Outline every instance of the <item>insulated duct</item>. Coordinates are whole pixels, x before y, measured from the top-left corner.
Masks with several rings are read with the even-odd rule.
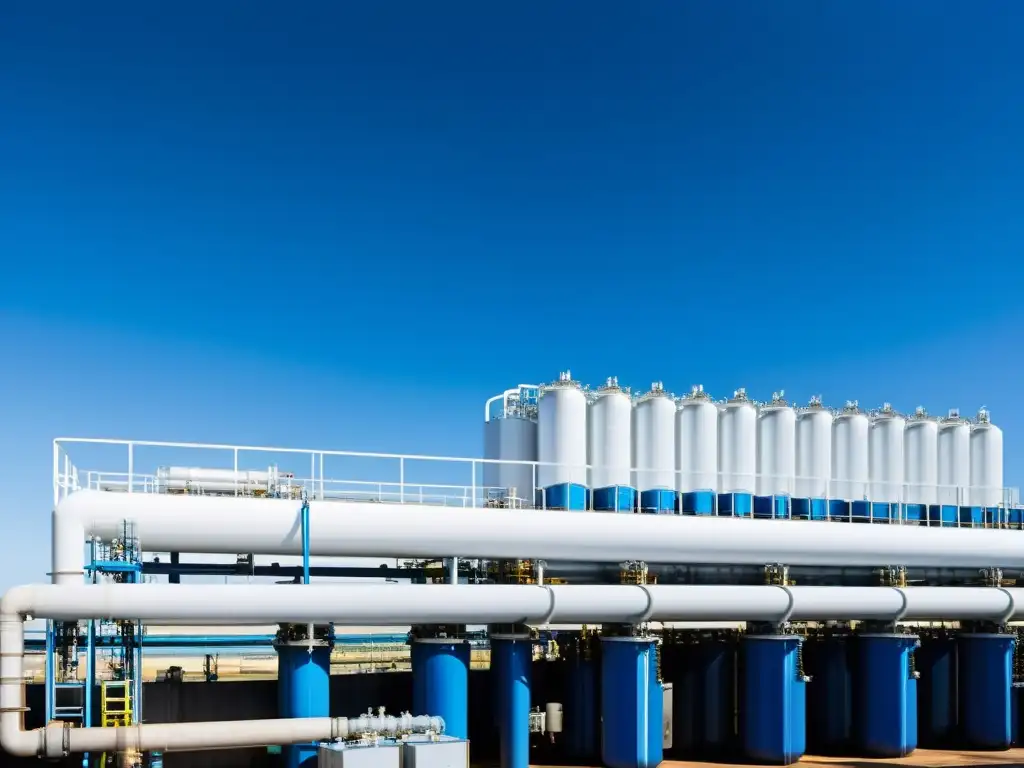
[[[577,513],[547,510],[463,509],[414,504],[383,504],[316,500],[310,506],[311,556],[436,558],[451,557],[615,563],[630,560],[669,564],[687,563],[753,565],[776,561],[792,566],[814,565],[877,567],[891,562],[910,567],[976,568],[1024,568],[1024,549],[1016,537],[999,530],[936,528],[902,525],[836,525],[815,521],[757,520],[656,515],[591,514],[582,527]],[[55,583],[78,583],[85,568],[83,542],[92,535],[105,540],[116,536],[124,520],[134,520],[145,549],[150,552],[233,553],[241,551],[265,555],[301,555],[300,503],[294,500],[77,491],[62,501],[54,511],[52,572]]]
[[[875,620],[884,621],[950,619],[1003,622],[1018,618],[1024,607],[1024,590],[996,588],[943,588],[720,586],[567,586],[467,585],[438,587],[422,585],[230,585],[107,584],[101,585],[37,585],[12,588],[0,601],[0,745],[12,755],[58,757],[71,752],[99,752],[129,749],[175,751],[296,743],[346,737],[354,721],[334,718],[137,725],[126,728],[74,729],[57,724],[33,731],[23,731],[24,695],[24,622],[28,617],[66,620],[102,618],[148,621],[179,619],[184,623],[214,619],[240,623],[308,622],[345,624],[496,623],[639,623],[647,621],[706,621]]]

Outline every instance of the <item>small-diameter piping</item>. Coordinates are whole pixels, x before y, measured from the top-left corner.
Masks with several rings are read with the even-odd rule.
[[[289,586],[259,584],[237,585],[103,584],[99,585],[41,585],[14,587],[0,599],[0,745],[12,755],[58,757],[71,752],[99,752],[126,749],[180,751],[296,743],[342,738],[365,729],[406,727],[401,718],[320,718],[137,725],[126,728],[68,728],[60,723],[32,731],[24,731],[24,622],[27,616],[64,620],[109,618],[148,621],[178,619],[183,622],[220,619],[221,623],[334,623],[338,625],[398,625],[444,623],[479,624],[526,624],[584,622],[620,623],[723,620],[783,622],[789,620],[932,620],[1009,621],[1017,618],[1023,590],[991,587],[921,587],[897,588],[881,587],[784,587],[784,600],[778,586],[661,586],[611,585],[601,586],[461,585],[440,589],[424,585],[358,585],[336,584]],[[438,720],[411,718],[412,728],[439,725]]]

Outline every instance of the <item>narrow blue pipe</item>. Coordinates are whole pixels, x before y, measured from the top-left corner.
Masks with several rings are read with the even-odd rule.
[[[278,659],[278,680],[279,714],[284,718],[328,717],[330,713],[329,696],[331,647],[324,645],[310,647],[298,645],[277,645]],[[314,768],[317,764],[317,744],[291,744],[284,748],[286,768]]]
[[[468,738],[468,680],[470,661],[470,645],[466,642],[425,638],[415,640],[411,647],[414,715],[426,715],[439,716],[444,719],[446,735],[462,739]]]
[[[303,584],[310,584],[310,522],[309,518],[310,510],[308,501],[304,501],[301,510],[301,532],[303,552]]]
[[[499,658],[497,670],[499,675],[500,715],[499,731],[500,737],[500,758],[501,768],[529,768],[529,716],[531,696],[531,685],[532,641],[528,638],[505,638],[497,637],[492,639],[492,653],[496,653]]]

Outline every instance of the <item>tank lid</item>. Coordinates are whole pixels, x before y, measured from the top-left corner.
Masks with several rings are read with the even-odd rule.
[[[939,420],[941,425],[949,426],[953,426],[967,423],[967,421],[962,417],[958,408],[948,409],[947,415]]]
[[[644,402],[648,400],[659,398],[665,398],[674,399],[671,394],[665,391],[664,388],[663,382],[659,381],[652,382],[650,390],[642,395],[637,399],[637,403]]]
[[[859,407],[859,402],[856,400],[848,400],[838,414],[840,416],[844,416],[862,414],[863,412]]]
[[[608,395],[620,393],[630,395],[630,388],[626,387],[624,388],[619,386],[617,377],[608,377],[604,385],[598,387],[596,391],[592,391],[589,395],[590,401],[595,401],[604,395]]]
[[[776,392],[773,392],[771,401],[764,403],[760,405],[762,411],[767,411],[781,409],[786,409],[790,407],[788,402],[784,397],[784,390],[780,390]]]
[[[751,403],[750,402],[745,388],[738,388],[734,393],[733,397],[726,402],[729,404]]]
[[[701,401],[710,402],[712,399],[709,394],[704,391],[703,385],[698,384],[692,386],[690,393],[679,399],[680,404]]]
[[[559,379],[555,382],[542,385],[541,390],[541,394],[546,390],[564,388],[569,388],[582,389],[581,383],[572,380],[571,371],[567,370],[559,374]]]
[[[885,402],[881,408],[872,411],[871,416],[873,420],[883,420],[903,418],[902,414],[901,414],[894,409],[891,403]]]
[[[990,413],[986,407],[982,406],[979,410],[976,417],[975,423],[979,425],[991,423],[990,417]]]
[[[927,412],[926,408],[923,406],[917,406],[913,414],[908,419],[908,421],[915,422],[926,422],[936,421]]]

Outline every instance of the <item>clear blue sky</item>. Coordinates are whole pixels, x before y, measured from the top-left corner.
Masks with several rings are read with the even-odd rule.
[[[0,586],[43,578],[49,562],[50,442],[56,433],[478,455],[482,399],[516,381],[550,380],[565,366],[589,383],[613,374],[638,387],[658,378],[678,392],[699,381],[718,396],[744,385],[760,398],[781,387],[800,401],[819,391],[833,405],[849,398],[906,409],[989,406],[1006,433],[1007,480],[1021,484],[1024,197],[1024,60],[1019,49],[1024,7],[1020,2],[664,2],[375,3],[227,4],[217,3],[7,4],[0,30],[0,454],[5,480]]]

